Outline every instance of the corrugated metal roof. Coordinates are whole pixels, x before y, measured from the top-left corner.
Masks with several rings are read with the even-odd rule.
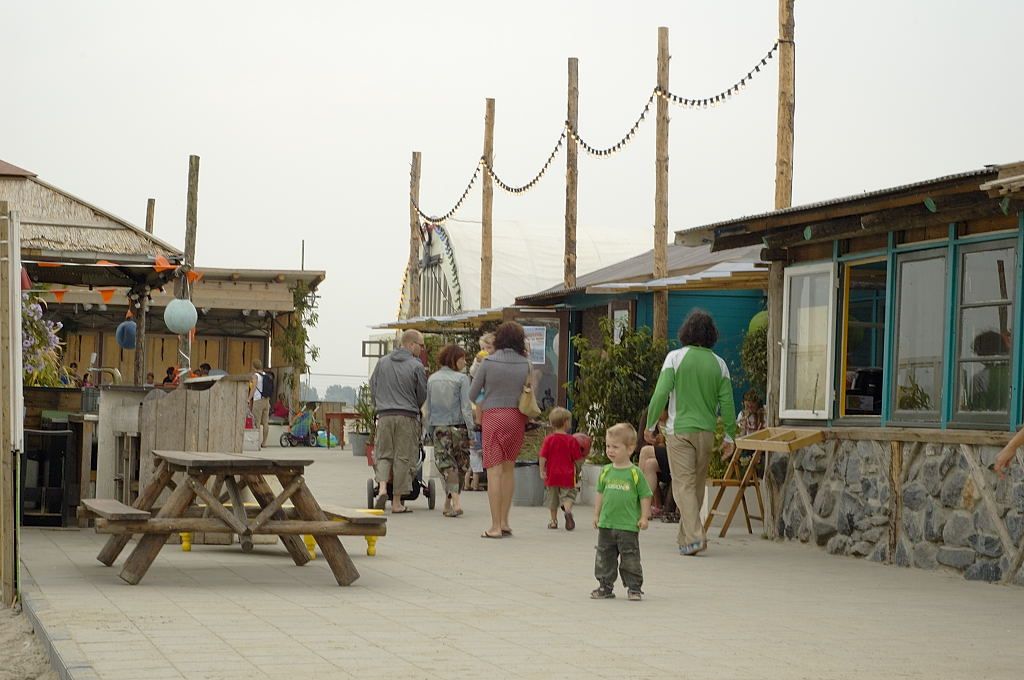
[[[518,297],[517,304],[534,304],[542,301],[564,297],[576,293],[585,292],[588,287],[613,282],[638,281],[648,281],[654,276],[653,257],[653,249],[639,255],[578,277],[576,287],[568,290],[561,284],[539,292]],[[724,262],[760,262],[761,245],[735,249],[724,252],[711,252],[709,245],[694,247],[673,244],[669,244],[666,252],[667,270],[670,276],[678,276],[697,273]]]
[[[891,194],[895,194],[953,181],[988,175],[997,173],[1000,165],[987,165],[983,168],[939,177],[897,186],[865,192],[859,194],[835,198],[807,204],[730,219],[676,231],[677,239],[685,234],[691,234],[695,232],[708,231],[727,226],[774,217],[819,209],[830,206],[861,200],[881,197]]]

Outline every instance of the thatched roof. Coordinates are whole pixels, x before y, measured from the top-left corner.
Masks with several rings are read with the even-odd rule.
[[[9,210],[18,212],[22,228],[22,254],[36,258],[92,262],[101,259],[117,261],[152,259],[156,254],[162,254],[173,260],[181,259],[181,251],[141,229],[59,188],[38,179],[34,173],[0,161],[0,201],[7,201]]]

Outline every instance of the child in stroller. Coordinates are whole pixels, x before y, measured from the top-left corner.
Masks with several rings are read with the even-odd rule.
[[[313,415],[313,409],[304,404],[292,419],[286,432],[280,436],[280,446],[284,447],[297,446],[317,446],[316,431]]]
[[[420,445],[418,462],[413,472],[413,478],[410,492],[402,496],[402,502],[414,500],[423,492],[426,496],[429,510],[434,510],[436,494],[435,481],[431,479],[424,483],[422,471],[426,456],[425,450]],[[376,498],[380,493],[380,486],[373,475],[367,480],[367,509],[373,509]],[[376,465],[372,451],[368,449],[367,454],[367,463],[372,469]],[[393,485],[390,479],[387,483],[387,496],[389,500],[393,500]]]

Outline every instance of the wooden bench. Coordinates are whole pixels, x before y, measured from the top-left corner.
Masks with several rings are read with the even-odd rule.
[[[151,516],[150,512],[133,507],[113,499],[82,499],[79,508],[79,516],[85,518],[96,517],[115,522],[142,521],[148,520]]]

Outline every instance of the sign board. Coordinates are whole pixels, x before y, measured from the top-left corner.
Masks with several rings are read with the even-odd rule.
[[[546,326],[524,326],[527,347],[529,359],[532,364],[544,364],[546,360]]]

